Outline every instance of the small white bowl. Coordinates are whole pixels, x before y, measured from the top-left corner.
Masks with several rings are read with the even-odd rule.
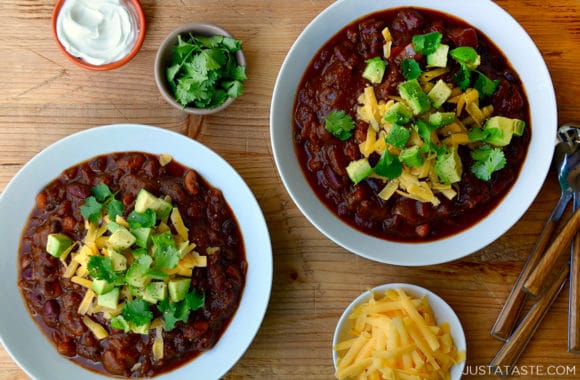
[[[349,336],[348,332],[350,327],[348,318],[356,306],[369,301],[372,295],[377,294],[384,294],[385,290],[400,288],[404,290],[408,295],[417,298],[426,295],[438,325],[448,321],[453,342],[458,351],[466,351],[467,348],[466,339],[462,325],[459,319],[453,310],[444,300],[434,293],[422,287],[415,285],[403,283],[391,283],[377,286],[359,295],[345,310],[339,319],[335,329],[332,345],[332,351],[334,367],[337,367],[338,356],[334,348],[338,343],[345,340]],[[451,368],[451,380],[460,380],[466,363],[466,362],[465,360]]]

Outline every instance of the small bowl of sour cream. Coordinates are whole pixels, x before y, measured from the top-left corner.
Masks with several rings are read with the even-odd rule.
[[[146,27],[144,14],[141,5],[138,0],[58,0],[52,15],[52,26],[53,34],[60,49],[70,60],[81,67],[92,70],[110,70],[115,69],[129,62],[139,51],[144,41]]]

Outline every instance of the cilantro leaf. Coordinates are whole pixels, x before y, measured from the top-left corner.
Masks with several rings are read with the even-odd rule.
[[[467,46],[461,46],[454,49],[452,49],[449,53],[452,58],[463,66],[464,66],[468,69],[473,70],[480,64],[480,57],[477,52],[473,47]]]
[[[166,69],[166,77],[174,93],[176,100],[183,106],[192,105],[199,108],[214,108],[222,104],[229,97],[239,97],[242,93],[243,82],[247,79],[244,66],[239,66],[234,55],[241,47],[241,42],[232,38],[220,36],[207,37],[203,36],[180,36],[172,57],[171,63]]]
[[[176,247],[174,239],[170,231],[157,235],[152,236],[153,246],[152,252],[154,260],[154,269],[171,269],[175,268],[180,259],[180,255],[179,251]]]
[[[431,32],[426,34],[413,36],[412,41],[414,50],[422,54],[427,55],[433,53],[438,48],[441,43],[442,39],[442,34],[439,32]]]
[[[127,322],[131,323],[136,326],[141,326],[146,324],[150,322],[153,318],[153,314],[150,308],[150,304],[142,299],[135,299],[126,301],[121,313]]]
[[[176,315],[177,308],[176,304],[170,302],[168,297],[157,304],[157,309],[162,313],[165,324],[165,330],[170,331],[174,328],[176,322],[180,320]]]
[[[109,200],[106,205],[107,213],[111,220],[115,220],[115,219],[117,215],[121,216],[122,215],[124,210],[124,206],[122,202],[118,200],[113,198],[109,198]]]
[[[482,73],[476,70],[477,76],[474,82],[473,87],[479,92],[480,99],[484,99],[486,97],[493,95],[496,89],[499,84],[499,80],[492,80]]]
[[[339,110],[333,110],[324,118],[325,128],[336,137],[343,141],[348,140],[352,135],[352,130],[356,126],[351,116],[345,113],[345,111]]]
[[[387,178],[392,179],[396,178],[400,176],[402,172],[402,165],[398,157],[392,154],[386,149],[374,168],[375,173],[379,175]]]
[[[91,191],[92,195],[96,198],[97,201],[102,203],[109,197],[113,195],[109,188],[105,183],[102,182],[92,188]]]
[[[90,276],[94,279],[104,280],[110,283],[116,283],[120,278],[119,274],[113,270],[112,261],[110,257],[100,256],[90,256],[87,266]]]
[[[502,150],[498,148],[492,148],[488,145],[483,145],[483,146],[471,152],[471,157],[476,161],[471,168],[472,173],[478,178],[484,181],[488,181],[494,172],[502,169],[506,163],[506,159]]]
[[[469,87],[471,78],[471,72],[466,65],[462,64],[461,64],[459,70],[454,74],[453,78],[456,84],[463,90],[467,89]]]
[[[416,79],[417,78],[421,75],[422,71],[419,65],[416,60],[408,58],[405,58],[402,63],[401,66],[402,72],[404,77],[408,80]]]
[[[143,228],[148,228],[156,226],[156,214],[153,210],[148,208],[142,213],[136,211],[132,211],[127,218],[127,222],[129,223],[130,229]]]
[[[205,304],[205,292],[202,292],[195,289],[192,289],[186,296],[185,300],[184,301],[189,309],[193,311],[203,307]]]
[[[97,200],[94,196],[90,196],[86,198],[84,204],[80,208],[81,214],[83,218],[91,222],[95,223],[98,221],[100,213],[102,209],[103,205],[97,201]]]

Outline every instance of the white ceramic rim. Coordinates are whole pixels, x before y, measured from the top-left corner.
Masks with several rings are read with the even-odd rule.
[[[383,295],[386,290],[390,289],[401,288],[408,294],[417,298],[426,295],[438,325],[444,322],[449,322],[451,335],[455,345],[459,351],[463,350],[467,352],[467,347],[466,338],[462,324],[455,312],[441,297],[429,290],[417,285],[402,283],[391,283],[377,286],[361,294],[349,304],[339,319],[337,323],[333,337],[332,348],[333,361],[335,369],[337,368],[338,355],[333,348],[348,335],[348,317],[352,312],[355,306],[368,301],[372,295],[380,294]],[[451,379],[456,380],[460,380],[467,360],[464,361],[455,365],[451,369]]]
[[[548,173],[556,139],[557,114],[556,99],[550,75],[541,54],[530,37],[511,15],[490,0],[457,1],[453,0],[382,0],[362,2],[358,0],[339,0],[321,12],[303,31],[290,49],[278,74],[273,93],[270,115],[270,129],[273,152],[280,177],[294,202],[310,222],[321,232],[343,248],[368,259],[389,264],[407,266],[419,266],[439,264],[462,258],[486,246],[497,239],[516,223],[529,207],[540,190]],[[510,191],[491,215],[463,232],[447,238],[425,243],[398,243],[377,238],[360,232],[339,219],[320,201],[307,182],[298,162],[293,145],[291,117],[296,90],[307,64],[322,45],[344,26],[366,14],[380,10],[409,6],[438,10],[461,18],[487,35],[510,59],[512,65],[522,78],[530,105],[530,115],[532,123],[532,139],[520,175]],[[293,82],[287,82],[285,78],[298,78]],[[481,231],[493,231],[482,236]]]
[[[268,305],[272,285],[273,265],[270,237],[263,214],[252,192],[236,170],[216,153],[200,143],[180,134],[157,127],[134,124],[119,124],[93,128],[71,135],[51,145],[32,158],[13,178],[0,196],[0,241],[4,241],[0,260],[0,303],[2,311],[0,315],[0,340],[10,355],[30,377],[37,379],[103,379],[107,377],[85,369],[60,355],[32,319],[17,287],[17,258],[20,239],[24,225],[33,207],[35,196],[41,188],[67,168],[98,155],[114,152],[129,151],[141,151],[155,154],[170,153],[175,160],[194,169],[213,186],[220,189],[236,217],[243,237],[248,267],[245,287],[239,307],[231,322],[214,348],[174,370],[159,376],[155,379],[175,380],[203,374],[204,379],[219,379],[236,363],[250,345],[260,327]],[[6,215],[15,216],[8,221]]]

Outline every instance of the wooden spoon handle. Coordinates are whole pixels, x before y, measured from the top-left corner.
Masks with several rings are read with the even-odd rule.
[[[510,337],[502,347],[490,364],[495,373],[506,376],[510,374],[514,366],[547,312],[559,293],[568,277],[570,267],[566,264],[558,278],[538,300],[532,307],[522,321],[516,328]]]
[[[547,279],[553,271],[556,264],[563,254],[573,238],[577,233],[580,227],[580,210],[576,210],[566,223],[566,224],[556,238],[552,243],[537,265],[527,279],[524,284],[523,290],[531,296],[537,296],[548,286]]]
[[[572,244],[572,253],[570,275],[569,311],[569,321],[568,344],[568,348],[569,352],[580,354],[580,234],[577,234]]]
[[[557,220],[551,218],[544,227],[532,251],[515,282],[507,299],[491,330],[491,335],[496,338],[503,341],[507,340],[515,325],[526,299],[526,295],[522,290],[525,281],[540,260],[557,226]]]

